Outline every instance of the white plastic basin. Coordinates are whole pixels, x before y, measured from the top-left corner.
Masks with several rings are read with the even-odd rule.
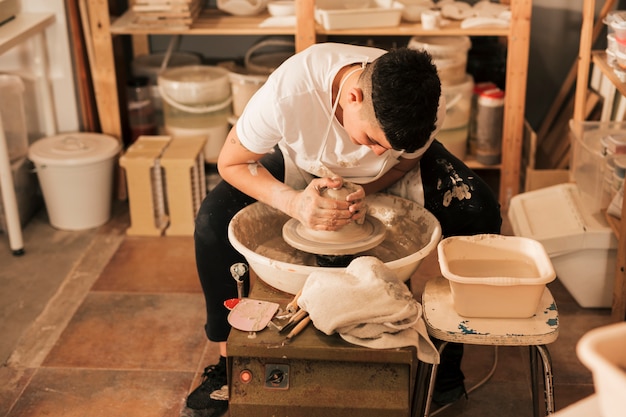
[[[586,333],[577,344],[577,355],[583,364],[592,372],[594,385],[599,402],[602,417],[623,417],[626,406],[626,367],[626,323],[622,322],[597,328]]]

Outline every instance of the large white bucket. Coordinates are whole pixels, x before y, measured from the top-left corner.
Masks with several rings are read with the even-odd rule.
[[[468,52],[471,47],[471,41],[469,37],[465,36],[416,36],[411,38],[408,44],[408,48],[419,50],[425,50],[430,53],[437,68],[442,85],[455,85],[463,82],[465,78],[468,56]]]
[[[171,135],[178,137],[193,136],[205,136],[207,140],[204,152],[205,160],[209,162],[215,162],[227,135],[229,123],[228,119],[232,112],[231,107],[232,100],[231,89],[227,70],[223,68],[214,66],[184,66],[167,70],[160,74],[158,78],[158,84],[163,103],[165,126],[166,131]]]
[[[113,137],[94,133],[71,133],[40,139],[29,147],[29,158],[35,165],[51,225],[56,228],[64,230],[83,230],[100,226],[109,220],[111,212],[114,161],[122,148],[120,142]]]
[[[442,85],[442,92],[446,99],[446,117],[436,138],[455,156],[460,159],[465,159],[467,151],[468,127],[470,118],[472,93],[474,84],[473,78],[468,73],[462,83],[451,85]]]

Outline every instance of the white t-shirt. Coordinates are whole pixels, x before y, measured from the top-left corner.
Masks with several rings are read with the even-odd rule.
[[[417,157],[426,149],[409,154],[402,151],[389,150],[379,157],[366,146],[353,144],[343,127],[332,113],[332,83],[338,71],[346,65],[358,63],[371,62],[387,51],[381,49],[333,43],[315,44],[290,58],[271,74],[267,81],[250,100],[237,123],[237,130],[240,141],[250,151],[261,154],[270,152],[278,143],[285,158],[289,158],[302,170],[319,177],[335,174],[354,183],[368,183],[380,177],[396,164],[400,155],[406,158]],[[332,123],[327,138],[323,137],[328,128],[328,123]]]

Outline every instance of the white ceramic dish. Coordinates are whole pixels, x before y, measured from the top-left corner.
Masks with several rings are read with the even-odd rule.
[[[267,7],[269,14],[275,17],[286,16],[291,16],[295,15],[295,0],[278,0],[276,1],[269,1]]]
[[[266,9],[267,3],[268,0],[217,0],[217,8],[223,11],[232,15],[241,16],[250,16],[259,14]]]
[[[343,4],[335,0],[317,0],[315,7],[315,20],[327,30],[378,27],[394,27],[400,25],[401,15],[404,7],[400,2],[389,0],[370,0],[364,8],[361,3],[355,3],[356,8],[349,9]]]

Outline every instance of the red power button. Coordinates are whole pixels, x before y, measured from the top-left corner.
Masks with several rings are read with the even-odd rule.
[[[252,372],[249,370],[245,369],[241,371],[239,375],[240,381],[243,383],[249,383],[252,379]]]

